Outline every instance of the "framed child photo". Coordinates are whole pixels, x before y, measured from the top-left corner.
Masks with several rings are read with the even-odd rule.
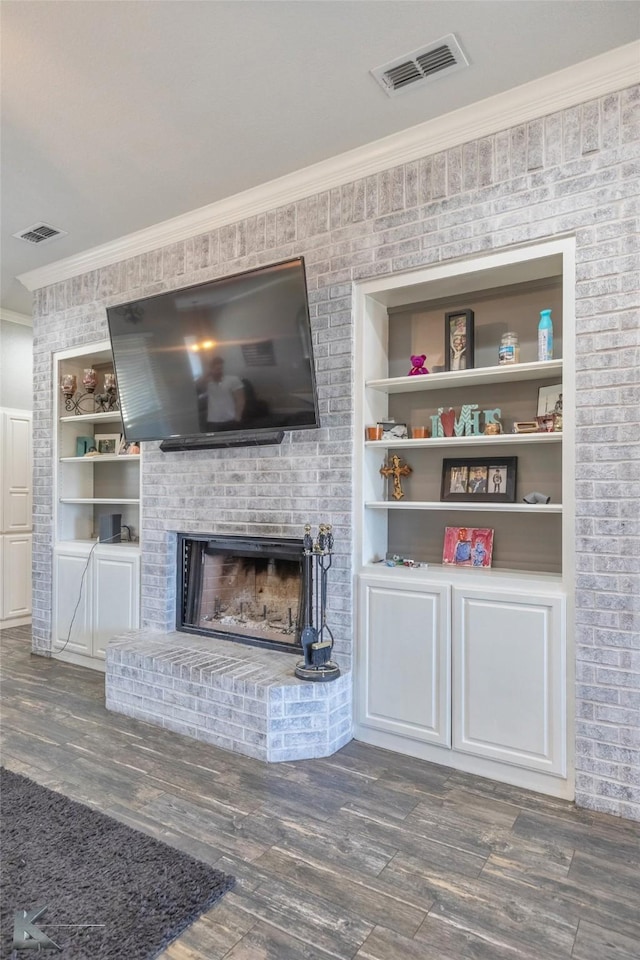
[[[492,458],[475,458],[443,459],[440,501],[477,502],[515,502],[517,461],[517,457],[504,457],[499,456]]]
[[[470,567],[491,567],[494,535],[494,530],[490,528],[452,527],[446,527],[443,545],[443,564]]]
[[[474,368],[474,312],[470,309],[464,309],[445,313],[445,348],[444,353],[446,371],[457,371]]]

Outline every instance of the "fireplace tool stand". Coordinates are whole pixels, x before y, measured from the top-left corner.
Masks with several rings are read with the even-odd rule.
[[[340,675],[340,670],[337,664],[330,659],[334,640],[333,635],[326,622],[327,577],[332,561],[333,536],[330,524],[319,524],[317,538],[312,537],[310,524],[306,524],[304,529],[303,546],[303,562],[306,588],[304,600],[304,622],[301,637],[304,659],[298,662],[295,669],[295,675],[300,679],[316,682],[325,682],[337,679]]]

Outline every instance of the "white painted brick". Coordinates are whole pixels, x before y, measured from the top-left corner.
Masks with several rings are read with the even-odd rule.
[[[607,710],[629,740],[638,727],[637,662],[614,659],[638,652],[638,625],[630,599],[638,595],[637,453],[639,420],[637,255],[640,249],[637,193],[640,131],[640,88],[634,87],[363,179],[211,232],[35,292],[34,369],[39,388],[34,407],[34,566],[38,579],[34,603],[34,650],[47,654],[51,643],[52,428],[49,398],[52,351],[107,338],[105,306],[300,254],[306,256],[323,421],[322,430],[293,437],[278,448],[243,452],[213,451],[167,455],[148,443],[143,464],[143,622],[170,632],[174,614],[175,586],[171,569],[175,550],[174,530],[298,536],[305,520],[332,522],[344,554],[330,607],[339,655],[349,667],[352,642],[350,546],[352,541],[350,500],[352,476],[353,403],[351,282],[569,231],[577,237],[578,392],[577,499],[577,650],[580,662],[597,669],[594,682],[578,684],[577,715],[602,721]],[[636,763],[602,758],[607,767],[578,768],[577,799],[583,806],[640,818],[640,789],[632,780]],[[130,661],[122,664],[123,680],[145,683],[148,678]],[[301,747],[281,742],[273,759],[297,759]],[[220,745],[261,749],[245,741],[219,736]],[[233,697],[233,678],[223,675],[218,693]],[[302,705],[294,686],[286,688],[287,705]],[[201,684],[203,671],[180,682]],[[268,701],[272,709],[286,703],[274,694]],[[168,674],[159,673],[154,682],[157,688]]]

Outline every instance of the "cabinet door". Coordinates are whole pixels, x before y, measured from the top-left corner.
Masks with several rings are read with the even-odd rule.
[[[566,775],[566,673],[564,607],[564,597],[454,588],[453,652],[453,747],[459,751],[561,776]]]
[[[118,633],[138,627],[139,623],[139,556],[122,557],[101,555],[96,551],[94,558],[94,609],[93,656],[105,659],[105,652],[108,641]]]
[[[3,567],[2,587],[3,597],[2,608],[4,618],[22,617],[31,615],[32,592],[31,551],[31,534],[13,534],[2,537]]]
[[[450,592],[448,587],[435,584],[431,585],[401,586],[362,578],[360,588],[360,613],[358,722],[364,726],[430,743],[450,746],[450,665],[449,618]]]
[[[2,466],[2,499],[3,531],[7,533],[27,532],[31,530],[32,522],[31,479],[31,414],[4,412],[2,416],[3,449]]]
[[[87,567],[88,562],[93,564],[93,558],[89,562],[88,551],[85,555],[74,553],[67,554],[59,553],[55,554],[54,578],[54,647],[53,654],[64,651],[87,655],[91,655],[92,635],[91,617],[92,609],[91,584],[91,572]]]

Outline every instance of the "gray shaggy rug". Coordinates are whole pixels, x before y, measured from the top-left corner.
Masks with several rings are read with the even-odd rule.
[[[49,948],[37,954],[46,958],[60,956],[67,960],[151,960],[235,884],[234,879],[157,840],[128,827],[94,809],[45,788],[23,776],[0,769],[2,816],[1,916],[2,924],[1,957],[13,960],[25,960],[37,951],[13,948],[14,912],[47,905],[47,912],[34,924],[63,949],[61,954]],[[93,924],[98,926],[73,926],[77,924]]]

